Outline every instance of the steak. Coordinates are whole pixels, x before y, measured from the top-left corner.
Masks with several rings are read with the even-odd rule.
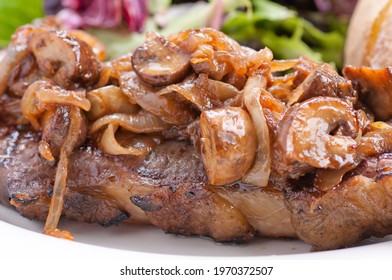
[[[63,215],[72,219],[85,222],[96,222],[106,226],[115,224],[122,221],[154,224],[169,232],[189,235],[193,234],[209,236],[219,241],[242,241],[249,240],[255,231],[241,212],[215,193],[204,187],[207,181],[202,162],[199,155],[190,143],[169,141],[160,145],[146,157],[124,156],[113,156],[105,154],[97,148],[90,144],[81,147],[72,154],[70,161]],[[48,211],[56,168],[40,157],[38,151],[38,140],[40,135],[28,129],[17,129],[9,127],[2,129],[0,141],[0,178],[1,202],[9,201],[22,215],[30,219],[45,220]]]

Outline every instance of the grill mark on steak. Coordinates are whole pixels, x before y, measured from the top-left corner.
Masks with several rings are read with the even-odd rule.
[[[142,196],[134,196],[131,198],[132,202],[142,208],[150,219],[151,223],[169,233],[178,233],[184,235],[189,235],[196,234],[201,235],[214,236],[215,241],[232,241],[237,243],[241,243],[250,240],[253,234],[247,220],[241,212],[224,199],[208,190],[201,184],[184,184],[175,189],[171,188],[163,188],[151,194]]]

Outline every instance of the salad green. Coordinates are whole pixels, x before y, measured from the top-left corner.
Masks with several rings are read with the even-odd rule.
[[[27,1],[21,0],[0,0],[0,48],[8,47],[7,46],[11,37],[11,36],[19,26],[32,22],[35,18],[42,18],[44,14],[43,5],[43,0],[31,0]]]
[[[221,30],[241,43],[251,45],[258,47],[268,46],[273,52],[276,58],[284,59],[295,58],[299,56],[305,56],[316,61],[323,61],[335,64],[338,68],[342,67],[342,59],[346,27],[347,23],[341,22],[337,22],[337,19],[331,22],[330,27],[333,31],[324,32],[317,28],[309,21],[299,16],[297,12],[279,4],[266,0],[253,0],[254,8],[251,14],[235,10],[228,14],[227,18]]]

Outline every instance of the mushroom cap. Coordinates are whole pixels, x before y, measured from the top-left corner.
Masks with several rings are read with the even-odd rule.
[[[357,144],[355,138],[358,132],[358,122],[354,110],[345,102],[333,97],[315,97],[295,105],[289,109],[280,123],[277,139],[278,147],[288,159],[307,164],[313,167],[320,168],[328,168],[337,169],[352,163],[355,158]],[[333,135],[334,130],[339,132]]]
[[[176,45],[165,38],[154,34],[155,35],[150,34],[147,39],[144,45],[136,49],[132,57],[132,64],[135,71],[137,73],[141,80],[153,86],[163,86],[172,84],[180,81],[185,78],[190,69],[190,54],[185,52]]]
[[[64,31],[48,31],[37,34],[30,39],[29,43],[29,47],[35,56],[39,69],[47,76],[53,79],[59,86],[68,89],[81,86],[90,86],[96,83],[99,77],[100,66],[98,61],[91,48],[84,42],[72,36]]]

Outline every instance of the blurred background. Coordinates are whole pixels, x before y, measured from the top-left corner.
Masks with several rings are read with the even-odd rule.
[[[292,1],[276,0],[215,0],[207,1],[153,0],[31,0],[27,2],[22,0],[0,0],[0,48],[5,48],[8,44],[11,36],[18,26],[37,21],[49,16],[54,17],[55,21],[64,28],[77,29],[84,29],[96,36],[106,44],[108,49],[108,58],[117,57],[136,48],[144,41],[145,31],[154,31],[165,35],[189,28],[197,28],[207,26],[221,30],[242,44],[258,49],[267,45],[273,52],[276,59],[286,59],[301,56],[306,56],[314,60],[329,62],[338,68],[342,66],[344,40],[349,19],[357,0],[296,0]]]

